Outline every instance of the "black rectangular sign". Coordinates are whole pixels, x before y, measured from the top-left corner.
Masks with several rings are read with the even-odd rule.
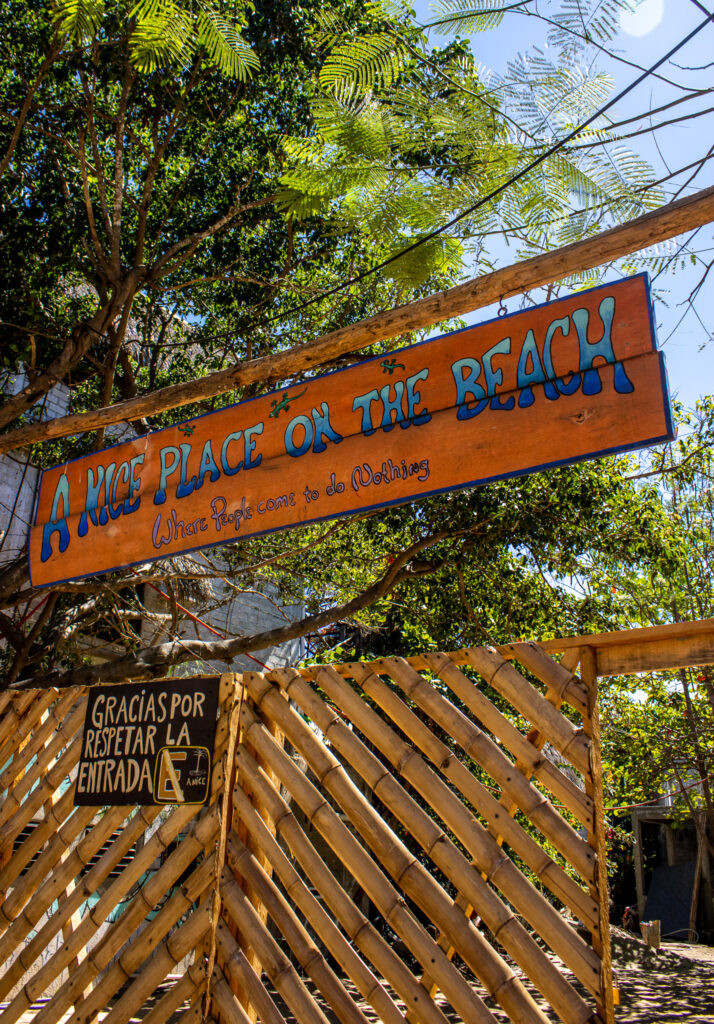
[[[217,678],[179,679],[155,683],[119,685],[93,688],[89,692],[74,802],[76,806],[173,804],[177,803],[198,804],[206,802],[209,793],[218,700],[219,682]]]

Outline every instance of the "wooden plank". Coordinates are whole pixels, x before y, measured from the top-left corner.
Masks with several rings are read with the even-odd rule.
[[[699,635],[714,634],[714,618],[682,621],[597,634],[559,638],[538,641],[539,646],[546,651],[559,652],[586,645],[600,651],[606,647],[621,647],[632,643],[681,637],[693,637]]]
[[[28,545],[32,585],[45,586],[183,552],[386,505],[672,439],[674,435],[661,353],[656,351],[645,275],[637,275],[395,351],[391,360],[375,355],[356,365],[165,428],[43,471]]]
[[[265,384],[290,377],[375,343],[426,327],[460,315],[604,263],[703,225],[714,219],[714,187],[710,187],[603,232],[471,280],[436,294],[376,315],[284,352],[240,363],[193,381],[172,385],[149,394],[85,413],[75,414],[17,428],[0,438],[0,453],[41,440],[81,433],[124,421],[143,417],[229,392],[249,384]]]
[[[665,671],[714,663],[714,628],[710,633],[657,638],[634,644],[627,644],[621,647],[609,646],[596,650],[597,676],[626,675],[646,671]]]

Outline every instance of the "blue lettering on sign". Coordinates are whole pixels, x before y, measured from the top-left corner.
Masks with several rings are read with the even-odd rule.
[[[166,501],[166,491],[168,479],[175,471],[179,465],[181,454],[179,449],[174,446],[166,446],[160,450],[159,456],[160,462],[160,474],[159,485],[154,495],[153,503],[157,505],[162,504]]]
[[[320,410],[312,408],[312,415],[315,427],[314,432],[314,439],[313,452],[318,453],[326,450],[326,444],[324,438],[337,444],[339,444],[344,438],[331,426],[329,418],[329,408],[327,402],[321,402]]]
[[[572,316],[578,338],[580,354],[580,363],[579,368],[583,373],[583,394],[594,395],[600,393],[602,386],[598,370],[593,365],[595,358],[599,356],[607,363],[614,364],[614,386],[617,393],[625,394],[634,392],[634,387],[629,379],[621,362],[616,360],[612,346],[611,332],[615,309],[615,298],[609,295],[600,303],[598,311],[603,323],[603,336],[599,341],[593,343],[588,340],[587,333],[589,315],[587,309],[577,309]]]
[[[623,364],[615,358],[611,336],[615,310],[615,296],[606,296],[599,304],[598,310],[603,326],[602,337],[596,341],[588,339],[589,313],[585,308],[575,309],[571,315],[555,319],[548,325],[541,352],[532,329],[528,329],[518,356],[515,386],[503,384],[503,370],[493,366],[494,356],[510,354],[512,338],[503,339],[482,355],[480,360],[474,357],[465,357],[454,362],[451,368],[456,394],[457,419],[464,420],[474,418],[488,406],[494,410],[514,409],[516,397],[512,393],[504,400],[497,392],[517,390],[518,407],[527,409],[535,402],[534,387],[542,384],[544,396],[551,402],[562,396],[574,395],[580,388],[586,396],[598,395],[602,389],[599,366],[594,365],[598,359],[613,367],[614,390],[619,394],[630,394],[634,389]],[[577,337],[577,368],[569,368],[565,374],[557,375],[553,353],[553,342],[558,331],[565,340],[571,333],[571,320]]]
[[[580,374],[573,374],[567,388],[561,379],[556,379],[552,358],[552,342],[556,331],[560,330],[564,338],[570,333],[570,318],[566,317],[554,320],[548,327],[543,348],[543,361],[548,379],[544,382],[544,390],[546,397],[550,400],[557,400],[559,394],[571,394],[576,391],[580,383]],[[575,387],[571,386],[575,380]]]
[[[626,396],[635,390],[623,362],[615,357],[612,335],[616,309],[615,295],[604,295],[592,315],[587,308],[575,308],[569,315],[554,317],[539,337],[529,328],[523,338],[503,337],[484,352],[455,359],[450,368],[455,390],[455,409],[458,420],[471,420],[487,409],[499,412],[530,408],[540,394],[548,403],[579,393],[590,398],[603,392],[602,366],[612,366],[614,392]],[[257,510],[258,516],[295,505],[295,492],[256,497],[253,509],[243,496],[241,507],[228,509],[227,498],[207,496],[213,511],[182,519],[180,502],[205,486],[261,465],[262,455],[256,448],[265,423],[261,422],[226,433],[222,439],[194,439],[151,449],[152,481],[158,478],[152,503],[163,507],[153,523],[152,540],[156,551],[206,533],[212,521],[218,533],[230,522],[234,533]],[[75,528],[78,538],[138,510],[141,504],[141,473],[146,453],[121,459],[121,446],[93,458],[84,471],[85,495],[70,518],[69,479],[64,472],[56,482],[49,519],[42,527],[41,562],[67,550]],[[427,423],[433,418],[421,395],[431,371],[425,367],[408,376],[405,366],[392,359],[379,362],[390,378],[351,400],[363,438]],[[345,440],[332,423],[329,401],[321,401],[307,412],[290,418],[284,433],[284,452],[295,459],[309,452],[320,454]],[[355,492],[368,487],[383,487],[414,474],[421,483],[430,475],[428,460],[396,463],[387,457],[379,466],[364,461],[352,469],[351,486]],[[342,493],[346,486],[332,475],[326,494]],[[317,500],[320,492],[311,485],[304,490],[306,503]],[[190,439],[196,427],[181,430]],[[392,373],[403,369],[402,379]],[[450,405],[448,397],[440,408]]]
[[[263,432],[264,424],[260,422],[248,428],[228,433],[221,444],[219,460],[220,468],[214,454],[213,443],[209,438],[203,445],[196,470],[196,458],[199,449],[188,442],[182,443],[178,446],[168,445],[159,451],[160,470],[158,486],[153,498],[154,504],[161,505],[166,502],[169,483],[178,471],[179,478],[175,490],[175,498],[179,500],[187,497],[202,487],[207,476],[215,484],[222,474],[232,477],[242,469],[246,470],[259,466],[262,460],[262,454],[256,452],[256,437]],[[242,457],[234,461],[236,454],[231,446],[242,441]]]
[[[315,408],[311,409],[311,417],[303,414],[297,415],[291,419],[286,428],[284,438],[286,453],[294,458],[305,454],[312,447],[313,453],[320,453],[326,450],[326,440],[338,444],[344,439],[332,426],[330,422],[329,405],[323,401],[319,409]]]
[[[306,453],[309,449],[313,441],[314,433],[313,425],[311,420],[307,415],[300,414],[292,418],[286,427],[285,436],[285,446],[287,454],[294,457],[300,456]],[[301,442],[296,443],[295,438],[295,431],[302,427],[303,437]]]
[[[220,476],[220,472],[214,458],[210,439],[205,442],[201,458],[196,486],[196,489],[201,488],[206,475],[210,475],[211,482],[216,482]]]
[[[259,435],[263,433],[264,425],[262,421],[250,427],[244,431],[245,443],[244,468],[249,469],[254,468],[260,465],[262,461],[262,454],[259,453],[254,456],[256,443],[253,435]]]
[[[60,554],[68,548],[70,537],[67,521],[69,514],[69,487],[67,475],[63,472],[58,481],[53,498],[50,517],[50,521],[44,525],[41,550],[41,562],[47,561],[52,556],[52,538],[55,532],[59,534],[58,546]],[[60,516],[60,502],[62,506],[62,513]]]
[[[93,469],[89,467],[87,473],[87,481],[85,501],[85,508],[80,517],[77,534],[81,537],[87,534],[88,528],[88,516],[95,526],[106,524],[108,518],[105,508],[101,507],[98,518],[97,510],[100,494],[104,480],[104,467],[98,465],[96,482]]]
[[[457,419],[463,420],[475,417],[487,406],[488,402],[484,388],[477,382],[481,374],[481,364],[478,359],[468,357],[456,361],[452,366],[452,372],[456,388]]]
[[[519,390],[518,405],[522,408],[526,408],[533,404],[534,398],[532,385],[546,383],[546,378],[533,331],[529,329],[519,356],[517,371],[517,383]],[[528,367],[529,360],[531,367],[529,371]]]
[[[141,483],[136,475],[138,467],[142,465],[146,454],[142,453],[120,463],[118,469],[114,461],[105,467],[100,465],[96,467],[96,477],[94,468],[88,466],[84,507],[78,522],[77,533],[80,538],[87,535],[90,522],[96,527],[106,525],[110,517],[114,519],[133,513],[140,507],[141,496],[133,497],[140,489]],[[116,498],[120,485],[126,486],[128,493],[124,499]]]
[[[371,412],[371,404],[379,401],[379,393],[375,388],[361,396],[355,397],[353,401],[353,411],[362,410],[362,416],[360,430],[363,435],[367,437],[372,436],[375,432],[377,428],[372,427]]]
[[[502,384],[503,380],[502,368],[494,369],[491,363],[495,355],[502,354],[510,354],[511,342],[510,337],[503,339],[484,354],[483,361],[486,389],[486,394],[491,396],[490,408],[494,410],[511,410],[516,402],[512,395],[504,402],[496,393],[496,387]]]
[[[228,446],[233,442],[239,441],[242,435],[242,430],[229,433],[224,440],[221,449],[221,469],[225,475],[231,476],[237,473],[243,467],[243,461],[239,460],[235,465],[230,465],[228,461]]]
[[[374,389],[354,398],[353,403],[353,411],[361,410],[361,419],[360,432],[367,437],[372,436],[379,427],[385,432],[390,432],[398,423],[403,430],[413,425],[419,425],[429,422],[432,418],[427,408],[417,410],[417,405],[421,400],[420,391],[415,387],[419,382],[428,379],[429,370],[425,368],[405,379],[386,384],[380,390]],[[381,408],[376,411],[377,421],[372,420],[372,405],[379,405],[381,401]]]

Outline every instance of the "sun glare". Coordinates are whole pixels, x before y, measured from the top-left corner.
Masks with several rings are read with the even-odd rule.
[[[658,26],[662,18],[664,10],[664,0],[643,0],[633,12],[623,12],[620,19],[620,25],[623,32],[631,36],[638,37],[645,36]]]

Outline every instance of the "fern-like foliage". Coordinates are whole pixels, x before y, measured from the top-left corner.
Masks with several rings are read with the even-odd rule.
[[[345,97],[357,92],[363,94],[375,88],[390,88],[409,64],[410,55],[406,47],[390,31],[378,34],[366,35],[358,39],[338,43],[327,58],[320,72],[319,83],[323,88],[335,90]]]
[[[91,39],[98,30],[105,13],[105,5],[104,0],[52,0],[51,6],[53,18],[58,29],[64,35],[73,43],[83,43]]]
[[[438,26],[443,33],[464,33],[468,34],[486,31],[495,28],[500,25],[506,12],[521,9],[526,12],[531,0],[469,0],[438,0],[432,5],[435,15],[427,24],[431,26]]]
[[[551,19],[554,24],[549,36],[549,43],[564,50],[575,51],[579,40],[592,41],[601,44],[607,43],[616,35],[622,13],[634,10],[637,5],[637,0],[563,0],[558,8],[551,13]]]
[[[434,275],[451,277],[461,270],[463,263],[463,244],[459,238],[444,235],[428,239],[417,248],[402,253],[397,260],[385,268],[387,275],[398,284],[410,287],[418,287]],[[399,240],[400,244],[395,252],[402,252],[412,241],[418,241],[418,237],[411,239],[406,237]]]
[[[141,72],[151,72],[170,65],[183,65],[190,55],[194,44],[192,20],[188,12],[173,0],[140,0],[130,14],[135,20],[135,28],[130,38],[132,61]]]
[[[224,75],[244,81],[253,71],[258,69],[259,63],[257,56],[244,39],[236,27],[225,19],[218,10],[204,4],[199,11],[196,23],[196,36],[198,45],[202,46],[210,63],[214,64]]]
[[[242,36],[237,25],[228,21],[216,6],[203,1],[193,5],[182,0],[139,0],[130,15],[136,19],[131,39],[132,60],[141,71],[148,72],[170,66],[183,66],[200,48],[203,52],[205,60],[226,76],[244,80],[259,66],[258,58]]]
[[[241,80],[248,78],[259,66],[258,58],[240,32],[241,25],[223,14],[218,0],[138,0],[133,7],[126,5],[130,30],[129,42],[132,63],[141,72],[150,73],[160,69],[181,68],[200,51],[205,62],[229,77]],[[54,21],[62,35],[72,43],[86,44],[100,33],[106,12],[105,0],[49,0]]]
[[[285,139],[288,168],[282,178],[281,207],[297,218],[318,214],[334,219],[337,230],[354,229],[372,236],[381,260],[410,249],[379,273],[401,286],[421,287],[451,278],[467,265],[472,272],[489,266],[493,258],[492,235],[512,249],[511,258],[524,258],[590,235],[613,223],[633,218],[664,199],[649,183],[653,177],[649,164],[620,143],[602,117],[571,138],[577,127],[593,117],[612,95],[613,80],[582,55],[588,34],[605,39],[629,0],[560,0],[547,8],[554,38],[559,37],[559,48],[516,55],[501,76],[480,66],[460,39],[436,52],[404,13],[385,10],[390,0],[374,0],[375,25],[360,34],[327,13],[322,20],[321,49],[325,56],[312,106],[314,130],[307,139]],[[459,32],[492,30],[507,17],[537,13],[530,0],[437,0],[435,22]],[[576,287],[595,282],[594,271],[571,283]],[[428,237],[438,225],[449,225],[442,235]]]

